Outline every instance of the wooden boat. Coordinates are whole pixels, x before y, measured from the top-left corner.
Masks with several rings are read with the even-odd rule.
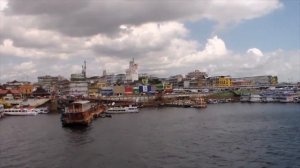
[[[105,106],[97,104],[90,103],[89,101],[76,101],[69,105],[62,114],[61,117],[62,124],[63,126],[82,125],[87,126],[91,123],[93,119],[99,117],[101,113],[103,113],[105,110]]]
[[[207,104],[203,97],[199,97],[201,98],[196,98],[194,102],[196,103],[190,107],[197,108],[206,108],[207,106]]]

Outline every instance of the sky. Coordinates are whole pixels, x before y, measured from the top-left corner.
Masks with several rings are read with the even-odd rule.
[[[139,73],[146,73],[160,77],[166,77],[179,74],[186,74],[197,69],[207,72],[209,76],[226,75],[233,77],[241,77],[263,75],[277,75],[280,82],[295,82],[300,81],[300,0],[249,0],[245,1],[237,0],[166,0],[162,1],[132,0],[38,0],[28,0],[24,1],[16,0],[0,0],[0,83],[15,80],[37,81],[37,76],[48,75],[56,76],[61,75],[67,78],[73,73],[80,73],[83,62],[87,60],[87,76],[101,76],[103,69],[112,74],[124,73],[133,57],[139,66]]]

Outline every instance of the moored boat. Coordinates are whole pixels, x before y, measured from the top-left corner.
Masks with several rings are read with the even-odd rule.
[[[274,102],[275,102],[275,100],[274,96],[270,95],[265,95],[261,97],[261,101],[265,103]]]
[[[32,109],[22,108],[10,108],[8,109],[4,109],[4,113],[5,115],[16,116],[33,116],[38,114],[37,112],[30,110]]]
[[[131,113],[135,113],[139,112],[138,107],[136,106],[128,105],[130,106],[122,107],[111,107],[107,108],[106,113],[111,114],[116,114]]]
[[[88,101],[78,101],[71,103],[65,110],[61,116],[62,125],[64,126],[81,125],[87,126],[91,123],[93,119],[99,117],[101,113],[102,113],[105,111],[105,107],[102,105],[95,104],[91,103]]]
[[[37,112],[39,114],[45,114],[49,113],[49,112],[48,108],[44,107],[39,107],[41,108],[36,108],[31,111],[33,111]]]
[[[250,100],[250,95],[241,95],[240,98],[240,102],[249,102]]]
[[[261,102],[261,96],[257,94],[251,94],[250,97],[250,102],[254,103],[259,102]]]
[[[190,107],[197,108],[206,108],[207,106],[207,104],[205,100],[203,99],[205,98],[200,97],[202,98],[196,98],[193,105]]]
[[[277,100],[282,103],[290,103],[298,101],[297,100],[297,96],[294,94],[283,94],[279,96],[278,96]]]

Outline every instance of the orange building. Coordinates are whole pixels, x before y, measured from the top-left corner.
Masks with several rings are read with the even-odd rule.
[[[31,95],[33,90],[33,85],[29,84],[26,84],[19,86],[19,90],[22,95]]]

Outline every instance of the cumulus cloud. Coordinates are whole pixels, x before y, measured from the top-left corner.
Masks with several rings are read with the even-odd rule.
[[[136,57],[141,57],[145,56],[145,53],[150,52],[154,52],[162,50],[172,42],[171,40],[178,38],[183,38],[187,35],[188,31],[186,29],[183,24],[176,22],[169,22],[160,24],[154,23],[147,23],[140,26],[134,26],[126,27],[126,31],[121,31],[117,36],[111,37],[106,36],[102,35],[97,35],[91,38],[90,40],[86,41],[85,46],[94,50],[97,54],[104,55],[112,55],[118,57],[122,57],[129,58],[133,56]]]
[[[14,15],[23,15],[35,16],[33,24],[41,28],[55,30],[70,36],[90,36],[100,33],[105,34],[118,31],[119,27],[124,24],[135,25],[140,25],[149,22],[179,21],[190,20],[196,21],[204,18],[216,21],[221,25],[238,22],[242,20],[252,19],[269,13],[274,10],[280,8],[281,4],[278,0],[270,0],[266,1],[254,0],[249,1],[231,0],[193,1],[176,1],[172,0],[158,1],[138,1],[120,0],[112,2],[108,0],[94,1],[96,0],[88,0],[84,1],[80,0],[53,0],[49,1],[45,0],[29,0],[25,1],[15,0],[9,0],[7,9],[5,10],[7,14]]]
[[[252,49],[248,49],[247,52],[248,54],[260,57],[264,55],[263,54],[259,49],[255,48],[250,48]]]
[[[38,51],[39,50],[29,49],[18,48],[14,46],[14,42],[10,39],[5,39],[1,45],[0,43],[0,55],[18,56],[21,57],[36,58],[40,58],[45,56],[48,54]]]
[[[257,48],[251,48],[243,53],[235,52],[225,46],[227,42],[217,36],[210,37],[205,44],[201,44],[197,41],[189,39],[189,31],[183,22],[188,20],[195,21],[203,19],[215,20],[219,28],[223,28],[225,25],[259,17],[267,14],[281,7],[279,0],[262,1],[258,0],[245,1],[233,0],[191,1],[177,1],[171,0],[161,1],[135,1],[121,0],[117,3],[106,0],[97,1],[93,0],[84,1],[80,0],[51,0],[29,0],[25,1],[9,0],[7,4],[5,0],[0,0],[0,81],[19,79],[24,80],[24,73],[30,74],[30,80],[35,81],[37,75],[62,75],[69,78],[70,74],[81,72],[81,66],[84,60],[88,62],[87,76],[100,75],[103,69],[113,73],[124,73],[130,59],[134,57],[139,66],[139,71],[164,77],[177,74],[184,74],[198,68],[213,75],[249,76],[254,75],[278,75],[280,80],[285,80],[294,74],[300,73],[295,67],[299,67],[299,51],[285,51],[263,52]]]
[[[0,69],[1,83],[2,81],[19,80],[30,80],[32,79],[31,76],[35,76],[37,73],[36,65],[31,61],[27,61],[29,62],[13,63],[11,63],[7,64],[3,67]]]

